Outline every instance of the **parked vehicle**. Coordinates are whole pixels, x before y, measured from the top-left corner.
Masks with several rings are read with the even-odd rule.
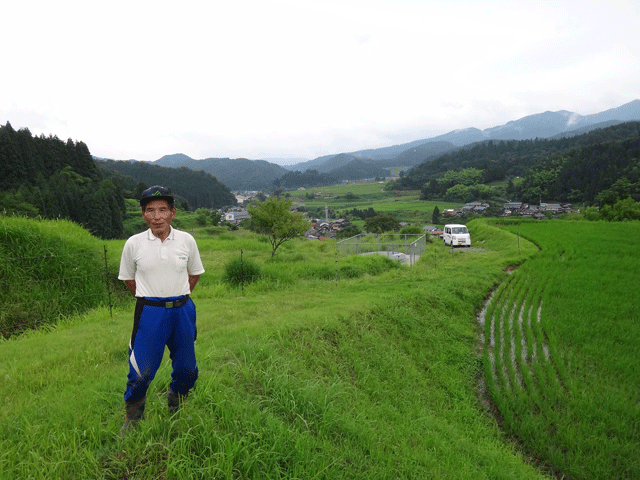
[[[443,232],[443,240],[445,245],[457,246],[465,246],[469,247],[471,245],[471,241],[469,231],[465,225],[457,224],[448,224],[444,226]]]

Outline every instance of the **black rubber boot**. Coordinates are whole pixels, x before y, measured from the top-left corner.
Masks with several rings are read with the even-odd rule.
[[[172,414],[177,412],[181,404],[185,403],[187,395],[181,395],[174,392],[170,386],[167,392],[167,397],[169,412]]]
[[[144,418],[144,414],[146,397],[140,400],[129,402],[130,401],[125,402],[126,413],[126,417],[125,422],[120,431],[117,437],[124,438],[127,432],[132,429],[137,425],[138,421]]]

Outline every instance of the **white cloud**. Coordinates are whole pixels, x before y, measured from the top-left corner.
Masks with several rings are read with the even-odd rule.
[[[309,157],[398,143],[470,126],[484,128],[544,110],[568,109],[585,115],[639,98],[637,83],[640,56],[639,7],[633,0],[605,4],[597,1],[417,1],[264,1],[102,2],[56,1],[14,2],[7,6],[6,27],[0,32],[10,73],[0,78],[0,123],[84,141],[95,155],[117,158],[157,159],[164,154],[182,152],[194,157]]]

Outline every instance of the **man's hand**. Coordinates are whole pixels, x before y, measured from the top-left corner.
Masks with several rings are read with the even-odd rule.
[[[135,297],[136,291],[136,284],[135,280],[124,280],[124,282],[127,287],[133,296]]]
[[[188,279],[190,289],[191,293],[194,289],[199,280],[200,275],[190,275],[189,274]]]

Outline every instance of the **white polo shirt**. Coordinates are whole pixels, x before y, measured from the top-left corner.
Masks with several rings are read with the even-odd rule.
[[[170,233],[164,242],[153,235],[150,229],[130,237],[125,243],[122,254],[118,279],[123,280],[136,280],[136,297],[172,297],[190,294],[188,275],[199,275],[205,272],[195,240],[189,233],[171,228]]]

